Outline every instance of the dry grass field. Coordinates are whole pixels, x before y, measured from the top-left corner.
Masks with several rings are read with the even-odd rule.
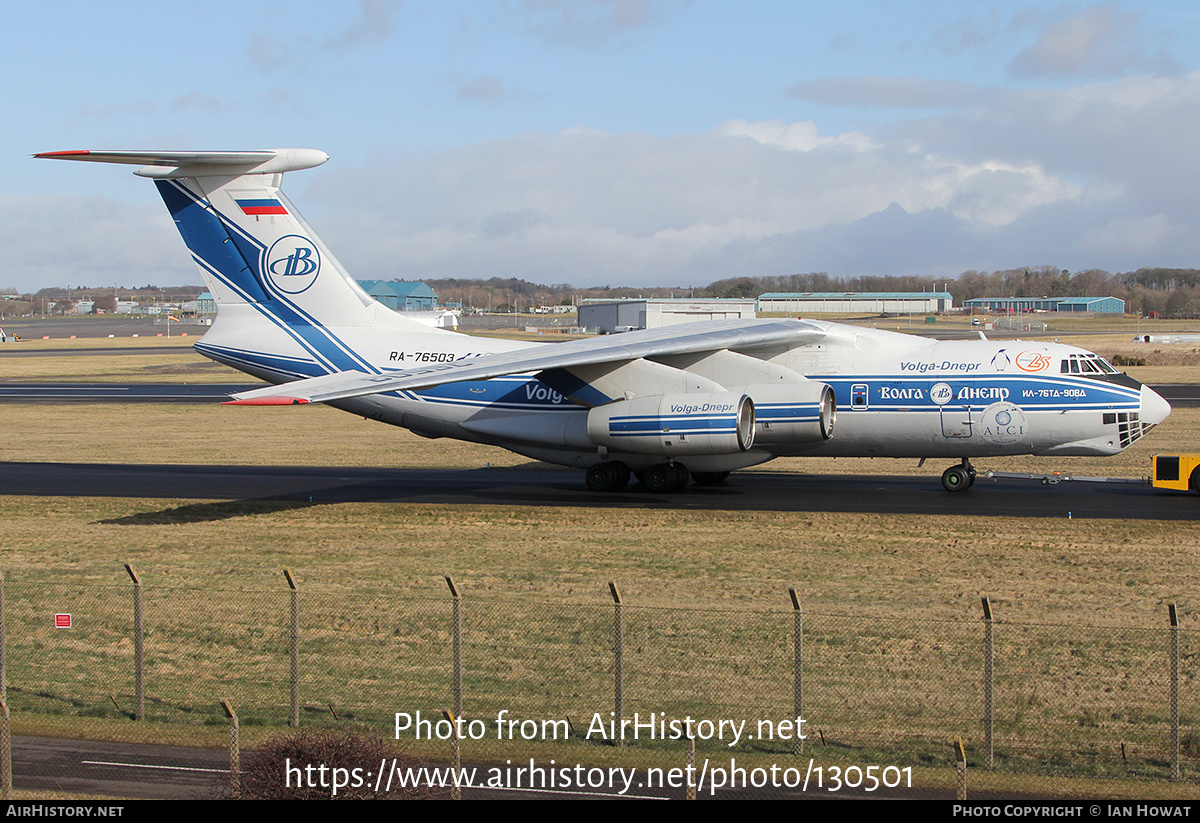
[[[149,599],[155,717],[174,723],[214,723],[217,692],[256,706],[285,699],[285,566],[297,572],[304,600],[306,722],[320,722],[325,709],[377,723],[389,712],[446,702],[449,606],[442,574],[454,575],[469,613],[468,685],[477,714],[517,705],[529,716],[611,709],[612,617],[606,581],[618,581],[628,604],[629,707],[735,717],[785,716],[790,705],[790,586],[803,597],[811,663],[809,704],[836,748],[812,749],[830,762],[944,762],[954,735],[978,745],[981,594],[989,594],[1002,622],[998,649],[1004,764],[1018,771],[1060,770],[1108,777],[1162,775],[1165,605],[1176,601],[1183,616],[1187,774],[1196,778],[1200,537],[1184,522],[619,508],[347,503],[309,506],[274,502],[0,496],[0,568],[6,580],[10,682],[31,681],[9,697],[24,702],[26,732],[54,730],[70,715],[70,733],[128,736],[120,717],[129,702],[129,586],[121,563],[132,562],[144,578]],[[478,468],[527,462],[502,450],[423,438],[325,408],[282,409],[139,405],[0,405],[4,460],[12,462],[164,463]],[[1180,409],[1147,438],[1112,460],[1017,458],[980,461],[980,469],[1141,476],[1152,452],[1200,449],[1200,410]],[[65,345],[62,358],[4,358],[0,365],[60,378],[175,379],[167,368],[199,369],[193,353],[113,355],[101,370]],[[858,474],[921,473],[935,481],[943,466],[907,460],[788,460],[769,463],[765,470]],[[1136,781],[1055,791],[1148,797],[1161,790]],[[47,627],[45,615],[64,608],[86,617],[76,641]],[[632,757],[594,746],[570,753],[601,763]],[[277,724],[280,711],[254,708],[256,723]],[[1186,362],[1159,367],[1198,383]],[[220,742],[216,729],[194,741]]]
[[[553,578],[646,580],[645,590],[660,597],[674,585],[702,582],[684,598],[739,598],[745,586],[771,592],[803,580],[822,604],[869,606],[882,579],[897,599],[935,610],[988,592],[1038,606],[1023,616],[1036,620],[1040,610],[1071,609],[1102,622],[1124,615],[1134,601],[1158,605],[1170,598],[1187,598],[1197,570],[1185,555],[1200,543],[1188,527],[1169,523],[1054,521],[907,516],[590,509],[556,510],[354,504],[273,511],[250,508],[246,515],[190,524],[104,525],[168,507],[163,501],[75,500],[37,502],[13,496],[0,500],[7,529],[1,538],[8,574],[55,568],[54,557],[73,556],[67,568],[103,576],[118,560],[137,559],[209,582],[212,574],[179,562],[187,555],[203,556],[219,567],[257,573],[260,565],[235,537],[251,528],[266,557],[264,574],[274,575],[280,558],[318,578],[356,585],[434,579],[443,572],[486,576],[489,589],[517,579],[516,589],[561,592]],[[423,438],[326,408],[255,408],[191,405],[0,405],[4,460],[15,462],[149,463],[480,468],[523,465],[526,459],[496,448]],[[1200,449],[1200,411],[1180,408],[1152,434],[1115,458],[996,458],[978,461],[981,469],[1138,477],[1147,473],[1150,453]],[[935,460],[918,469],[916,460],[787,458],[764,465],[762,470],[855,474],[919,474],[935,479],[944,467]],[[174,365],[177,358],[207,363],[184,347],[179,354],[114,354],[110,373],[121,374]],[[0,364],[40,364],[51,373],[58,358],[0,359]],[[1079,603],[1057,605],[1063,587],[1081,593]],[[347,542],[328,558],[315,548],[339,540]],[[378,576],[369,558],[387,556],[385,579]],[[86,341],[51,341],[68,351]],[[1121,568],[1138,569],[1138,574],[1122,580]],[[164,554],[161,545],[175,541],[180,548]],[[130,531],[147,536],[129,542]],[[362,573],[333,574],[339,568]]]

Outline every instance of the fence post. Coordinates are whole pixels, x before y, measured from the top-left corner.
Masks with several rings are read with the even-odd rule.
[[[967,801],[967,786],[966,781],[967,761],[964,747],[960,738],[955,744],[956,762],[956,799],[959,801]]]
[[[802,754],[804,745],[803,726],[800,722],[803,717],[803,612],[795,587],[789,589],[789,594],[793,605],[794,639],[794,671],[793,694],[794,712],[798,726],[793,742],[793,749],[796,754]]]
[[[1174,602],[1169,607],[1170,633],[1170,706],[1172,779],[1181,780],[1179,705],[1179,679],[1180,675],[1179,656],[1179,628],[1177,606]]]
[[[443,710],[443,716],[450,723],[451,729],[451,800],[462,800],[462,795],[460,782],[461,770],[461,754],[460,741],[456,719],[458,716],[447,710]]]
[[[981,599],[984,613],[985,633],[984,666],[984,704],[985,760],[986,769],[994,769],[994,622],[989,596],[983,595]]]
[[[697,800],[697,784],[694,778],[695,773],[696,749],[695,737],[689,734],[687,738],[688,743],[687,754],[687,770],[688,780],[686,788],[686,800]]]
[[[230,786],[235,795],[240,794],[240,754],[239,721],[236,713],[228,699],[222,699],[220,703],[230,723],[229,734]]]
[[[142,589],[140,579],[131,564],[127,563],[123,565],[134,583],[134,636],[135,676],[135,720],[139,721],[144,720],[144,634]]]
[[[9,709],[5,697],[0,695],[0,799],[11,800],[13,792],[12,779],[11,738]]]
[[[610,580],[608,584],[614,603],[614,717],[617,729],[621,730],[615,742],[617,746],[623,745],[624,739],[622,719],[623,715],[623,615],[621,594],[614,580]]]
[[[290,589],[290,703],[289,726],[298,727],[299,723],[299,616],[298,585],[290,569],[285,568],[283,571]]]
[[[452,595],[453,680],[453,694],[454,704],[453,713],[455,717],[461,717],[463,709],[463,660],[462,637],[462,613],[461,596],[451,576],[445,574],[445,579]]]
[[[6,677],[6,647],[5,624],[4,599],[4,579],[3,572],[0,570],[0,700],[7,699],[6,686],[7,682]]]

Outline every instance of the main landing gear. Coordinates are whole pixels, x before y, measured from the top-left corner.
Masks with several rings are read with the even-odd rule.
[[[604,492],[620,491],[628,485],[631,473],[627,465],[619,461],[606,461],[594,465],[587,470],[586,477],[586,484],[591,491]]]
[[[967,458],[963,458],[960,465],[952,466],[943,473],[941,480],[943,487],[950,492],[957,492],[964,491],[972,486],[976,477],[976,471]]]

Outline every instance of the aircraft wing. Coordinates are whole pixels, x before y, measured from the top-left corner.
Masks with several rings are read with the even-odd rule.
[[[617,363],[659,356],[727,350],[742,351],[766,346],[787,345],[795,346],[818,342],[826,333],[824,329],[806,321],[781,319],[777,320],[733,320],[691,323],[555,344],[547,344],[417,369],[376,374],[347,371],[234,394],[232,405],[287,405],[326,402],[386,392],[424,389],[449,383],[589,365]]]

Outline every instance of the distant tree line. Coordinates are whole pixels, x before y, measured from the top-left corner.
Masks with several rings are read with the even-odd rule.
[[[118,300],[150,304],[156,302],[183,302],[194,300],[204,291],[204,287],[191,285],[158,287],[150,284],[136,288],[114,287],[48,287],[35,292],[21,294],[11,289],[0,291],[12,297],[0,303],[0,313],[10,317],[25,314],[71,314],[79,302],[93,302],[93,310],[111,314],[116,310]]]
[[[970,299],[982,297],[1078,297],[1111,296],[1125,300],[1127,312],[1149,314],[1154,312],[1163,317],[1200,318],[1200,269],[1143,268],[1129,273],[1114,274],[1098,269],[1070,272],[1049,265],[987,272],[968,270],[952,280],[917,276],[879,276],[839,278],[823,273],[800,274],[778,277],[732,278],[711,283],[707,290],[715,297],[746,297],[768,292],[858,291],[949,291],[957,307]]]
[[[915,275],[840,277],[823,272],[770,276],[725,278],[704,286],[642,287],[610,286],[579,287],[564,283],[544,285],[517,278],[466,279],[460,278],[426,280],[437,292],[442,303],[460,303],[465,307],[506,311],[521,310],[543,305],[572,305],[589,298],[685,297],[698,298],[753,298],[766,292],[871,291],[949,291],[956,306],[976,297],[1074,297],[1111,296],[1125,300],[1127,312],[1176,318],[1200,318],[1200,269],[1142,268],[1132,272],[1115,274],[1096,269],[1071,272],[1052,266],[1036,266],[986,272],[969,269],[953,280]],[[81,300],[102,300],[102,307],[118,299],[150,302],[154,300],[183,301],[195,299],[204,289],[198,286],[147,286],[130,289],[109,287],[96,289],[52,287],[20,296],[20,301],[7,301],[4,309],[10,316],[19,310],[14,303],[23,303],[36,311],[41,304],[58,303],[65,305]]]

